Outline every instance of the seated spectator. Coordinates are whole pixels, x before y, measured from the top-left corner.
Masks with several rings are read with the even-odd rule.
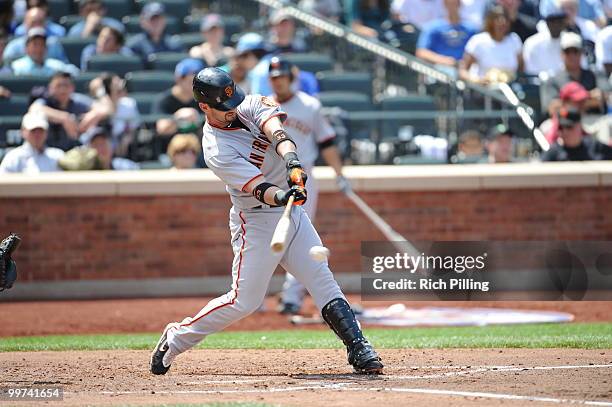
[[[105,27],[100,31],[95,44],[90,44],[83,49],[81,56],[81,68],[83,71],[87,71],[89,61],[94,55],[111,54],[118,54],[126,56],[134,55],[131,49],[125,46],[124,45],[124,37],[122,33],[114,28],[110,27]]]
[[[300,0],[298,6],[300,9],[334,21],[339,21],[340,16],[342,12],[342,7],[339,0]]]
[[[544,16],[544,20],[546,27],[527,39],[524,44],[523,55],[525,66],[525,72],[530,75],[535,75],[546,74],[546,76],[552,76],[562,69],[563,65],[561,57],[561,51],[560,40],[561,32],[567,27],[566,16],[562,9]]]
[[[469,39],[479,31],[474,28],[461,23],[459,14],[460,6],[460,0],[444,0],[444,4],[447,11],[447,18],[438,20],[429,23],[424,26],[420,34],[417,45],[416,56],[421,58],[433,64],[452,67],[457,67],[458,63],[463,57],[465,47]]]
[[[271,93],[268,81],[268,72],[269,60],[271,57],[271,46],[265,42],[263,38],[260,34],[250,32],[242,35],[239,40],[236,47],[236,62],[241,70],[247,72],[247,79],[248,85],[244,88],[245,92],[254,93],[265,95]]]
[[[583,86],[589,92],[590,96],[586,112],[594,114],[602,114],[606,112],[605,104],[609,87],[605,77],[596,74],[592,71],[587,69],[583,69],[581,65],[582,47],[582,39],[576,34],[572,32],[563,32],[560,41],[562,51],[563,69],[558,72],[555,76],[544,82],[540,89],[542,106],[553,110],[558,107],[559,103],[554,101],[559,98],[559,93],[562,87],[571,82],[577,82]]]
[[[195,134],[178,134],[173,137],[168,146],[167,153],[173,164],[172,169],[191,169],[196,168],[197,159],[200,152],[200,144]]]
[[[48,88],[48,94],[34,102],[30,107],[30,111],[45,115],[50,123],[48,145],[57,147],[65,151],[80,144],[77,139],[81,133],[96,125],[106,117],[98,108],[93,109],[92,101],[83,95],[76,94],[74,83],[70,74],[63,72],[58,72],[51,77]]]
[[[607,23],[605,12],[604,13],[602,2],[599,0],[579,0],[578,7],[578,16],[579,16],[585,19],[594,21],[599,27],[605,27]],[[540,14],[541,16],[547,15],[555,11],[559,6],[559,0],[540,0],[539,6]]]
[[[49,31],[45,27],[45,13],[40,8],[31,8],[28,12],[24,21],[23,26],[27,28],[27,32],[34,28],[40,28],[44,30],[46,37],[47,53],[49,57],[65,62],[67,61],[63,47],[59,41],[59,37],[55,36],[49,35]],[[26,55],[26,48],[27,34],[15,36],[9,43],[3,53],[3,59],[8,63],[13,61]]]
[[[519,11],[522,4],[522,0],[493,0],[490,4],[490,6],[499,5],[503,7],[510,19],[511,23],[510,30],[515,33],[520,37],[521,41],[525,42],[529,37],[537,33],[536,22],[538,21],[534,17],[524,14]]]
[[[517,34],[510,32],[510,20],[504,9],[496,5],[487,14],[484,31],[471,37],[466,45],[464,57],[460,65],[460,78],[474,82],[484,84],[499,82],[509,82],[523,69],[522,50],[522,43]]]
[[[133,161],[125,158],[117,157],[113,157],[113,151],[110,132],[105,127],[94,127],[86,135],[86,145],[96,151],[99,159],[100,169],[105,170],[139,170],[139,165]]]
[[[52,76],[55,72],[64,71],[76,76],[79,72],[78,68],[73,65],[65,63],[59,60],[47,56],[46,37],[44,29],[40,28],[33,28],[28,33],[26,44],[26,55],[12,62],[11,69],[14,75],[47,76]]]
[[[390,18],[389,0],[343,0],[344,14],[344,23],[357,33],[368,37],[377,38],[382,24]],[[418,6],[411,9],[413,11],[418,10]]]
[[[219,14],[209,14],[202,19],[200,30],[205,40],[202,44],[194,46],[189,51],[190,57],[204,60],[207,66],[217,66],[220,62],[227,63],[234,53],[233,47],[224,46],[223,42],[225,35],[224,24]]]
[[[79,0],[79,14],[82,19],[71,27],[67,35],[70,37],[79,37],[86,38],[90,36],[98,35],[102,28],[107,27],[111,27],[120,32],[125,32],[125,28],[123,24],[117,20],[106,16],[106,9],[101,0]]]
[[[141,117],[135,100],[127,95],[125,80],[121,79],[118,75],[106,73],[90,81],[89,90],[96,103],[104,112],[108,112],[108,116],[105,120],[110,130],[112,148],[115,156],[127,156],[129,147],[134,140],[141,123]]]
[[[444,18],[444,9],[443,0],[393,0],[391,4],[391,11],[395,19],[400,21],[405,24],[411,24],[421,29],[430,22]]]
[[[562,108],[558,113],[559,118],[558,123],[559,138],[542,156],[542,161],[576,161],[599,160],[608,160],[612,159],[612,148],[600,142],[585,134],[581,124],[581,113],[576,109],[570,109]]]
[[[461,6],[460,13],[461,21],[465,24],[472,26],[476,28],[480,31],[483,26],[483,21],[486,14],[487,8],[487,0],[461,0]]]
[[[270,37],[268,42],[275,48],[276,52],[285,53],[289,53],[304,52],[308,51],[307,45],[303,39],[296,36],[296,26],[295,21],[292,16],[282,9],[279,9],[271,15],[269,20],[270,28],[269,33]]]
[[[151,54],[162,52],[177,52],[182,51],[182,47],[178,41],[173,40],[170,35],[165,34],[166,23],[165,8],[161,3],[155,2],[145,4],[140,15],[140,24],[143,32],[135,35],[127,42],[127,46],[136,54],[146,61]]]
[[[161,114],[172,114],[184,107],[190,107],[195,109],[199,109],[197,102],[194,100],[193,95],[192,83],[195,76],[204,66],[200,60],[188,58],[181,61],[176,65],[175,72],[175,85],[167,91],[161,93],[156,99],[152,107],[152,113]]]
[[[513,139],[514,133],[508,127],[503,124],[499,124],[491,129],[489,132],[486,144],[486,148],[488,156],[484,162],[493,163],[508,163],[514,161],[513,154]]]
[[[578,16],[579,0],[559,0],[559,4],[564,13],[567,15],[567,29],[580,35],[585,41],[589,41],[594,44],[597,36],[600,30],[596,23],[591,20]]]
[[[46,146],[48,123],[44,116],[39,113],[28,113],[23,116],[21,130],[24,141],[22,145],[8,152],[0,164],[0,173],[27,173],[31,174],[45,172],[55,171],[59,170],[57,163],[64,153],[59,149]]]
[[[66,31],[64,27],[48,19],[48,6],[45,0],[44,4],[39,4],[35,7],[29,8],[24,17],[24,22],[15,29],[14,36],[25,36],[32,27],[40,27],[44,28],[47,37],[65,37]]]
[[[595,51],[597,64],[598,68],[604,72],[609,77],[612,73],[612,24],[602,30],[599,34],[596,41]]]
[[[450,163],[476,163],[482,161],[484,157],[484,148],[481,134],[475,130],[467,130],[460,135],[458,141],[456,154],[452,155],[450,159]]]
[[[2,0],[0,3],[0,31],[6,32],[8,34],[12,34],[16,28],[14,7],[12,0]]]

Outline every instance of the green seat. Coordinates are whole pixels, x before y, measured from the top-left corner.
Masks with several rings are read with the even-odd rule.
[[[48,0],[49,17],[56,22],[60,21],[61,17],[68,15],[73,14],[73,8],[72,10],[73,0]]]
[[[152,106],[158,94],[157,92],[130,92],[129,95],[131,97],[136,101],[139,111],[141,115],[150,115]]]
[[[136,12],[136,8],[134,6],[133,1],[129,0],[101,0],[106,9],[106,16],[116,19],[120,21],[125,16],[133,14]]]
[[[81,72],[79,76],[74,78],[75,88],[76,92],[85,94],[89,94],[89,85],[90,81],[102,74],[104,72],[98,71],[88,71],[86,72]]]
[[[316,74],[319,84],[321,91],[350,91],[364,93],[371,97],[372,93],[372,75],[367,72],[345,72],[323,71]]]
[[[365,94],[356,92],[350,92],[331,91],[327,92],[321,92],[318,96],[320,101],[324,107],[336,107],[348,112],[354,112],[372,110],[374,109],[369,96]],[[356,121],[345,118],[344,121],[349,134],[349,139],[360,139],[369,138],[375,127],[375,123],[371,122]]]
[[[11,116],[24,115],[27,111],[29,107],[29,97],[24,95],[13,94],[10,98],[0,98],[0,116]]]
[[[127,87],[129,92],[151,92],[158,93],[166,90],[173,86],[175,82],[174,73],[167,71],[137,71],[133,72],[126,74]]]
[[[189,53],[177,52],[161,52],[159,53],[151,54],[148,61],[151,69],[156,70],[169,71],[173,72],[177,64],[182,60],[189,57]]]
[[[183,49],[188,50],[192,47],[201,44],[204,40],[202,34],[198,32],[194,33],[179,34],[176,36]]]
[[[321,71],[330,71],[333,67],[333,62],[331,57],[325,54],[313,53],[288,53],[284,55],[289,61],[298,66],[300,70],[306,71],[314,73]]]
[[[140,25],[140,19],[139,15],[128,15],[121,18],[122,23],[124,24],[126,33],[129,34],[135,34],[140,33],[143,31]],[[173,35],[182,32],[182,25],[176,17],[172,16],[166,16],[167,23],[165,33],[169,35]]]
[[[113,72],[123,77],[127,72],[142,70],[144,67],[141,59],[136,56],[128,56],[116,54],[101,54],[101,55],[93,55],[88,64],[88,71],[102,71]]]
[[[387,97],[383,98],[380,103],[380,109],[384,111],[434,111],[438,110],[432,97],[424,95],[410,94],[412,95]],[[383,137],[396,137],[401,126],[413,126],[413,135],[423,134],[436,135],[437,129],[435,120],[429,119],[413,119],[411,120],[383,120],[381,128]]]
[[[59,20],[59,22],[67,31],[68,32],[72,27],[83,19],[80,15],[76,14],[69,14],[71,15],[66,15],[62,16]]]
[[[245,31],[246,25],[245,19],[240,15],[223,15],[222,19],[225,26],[225,39],[226,43],[236,42],[232,41],[232,37],[237,35]]]
[[[48,82],[48,78],[39,77],[35,76],[15,76],[11,74],[0,75],[0,85],[8,89],[13,93],[24,94],[30,94],[33,87],[42,86],[47,86]]]
[[[141,119],[144,126],[149,129],[155,129],[155,124],[159,119],[166,118],[170,118],[174,117],[172,115],[164,114],[141,114]]]
[[[66,55],[70,63],[80,68],[81,60],[81,56],[83,49],[87,46],[96,42],[96,37],[80,38],[82,37],[64,37],[59,39],[60,44],[63,46]]]
[[[0,116],[0,149],[9,146],[17,146],[20,142],[20,135],[18,135],[21,127],[22,115],[15,116]]]

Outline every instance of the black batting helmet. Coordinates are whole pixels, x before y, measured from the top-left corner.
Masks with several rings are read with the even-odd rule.
[[[271,58],[269,68],[269,77],[272,78],[282,76],[288,76],[292,82],[294,77],[293,73],[294,65],[290,61],[286,59],[281,57],[276,56]]]
[[[245,93],[240,87],[236,85],[228,73],[218,68],[209,67],[198,72],[193,81],[193,91],[194,99],[200,103],[206,103],[214,109],[224,111],[228,111],[237,107],[245,99]]]

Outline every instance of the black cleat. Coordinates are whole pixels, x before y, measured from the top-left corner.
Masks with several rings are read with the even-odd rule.
[[[349,362],[353,367],[356,374],[367,374],[371,375],[383,373],[383,365],[380,358],[368,341],[364,339],[365,340],[358,341],[348,348],[348,358]]]
[[[167,366],[163,363],[164,357],[169,350],[169,346],[167,340],[167,333],[170,328],[179,326],[177,323],[172,323],[167,325],[162,334],[156,346],[151,355],[150,364],[150,369],[153,374],[158,375],[163,375],[167,373],[170,368],[170,364]]]

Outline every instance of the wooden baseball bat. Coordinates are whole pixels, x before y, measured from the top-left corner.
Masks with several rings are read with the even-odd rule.
[[[293,196],[294,195],[290,196],[281,218],[279,220],[274,232],[270,245],[272,252],[277,253],[281,253],[285,248],[287,240],[289,233],[290,223],[290,216],[295,197]]]

